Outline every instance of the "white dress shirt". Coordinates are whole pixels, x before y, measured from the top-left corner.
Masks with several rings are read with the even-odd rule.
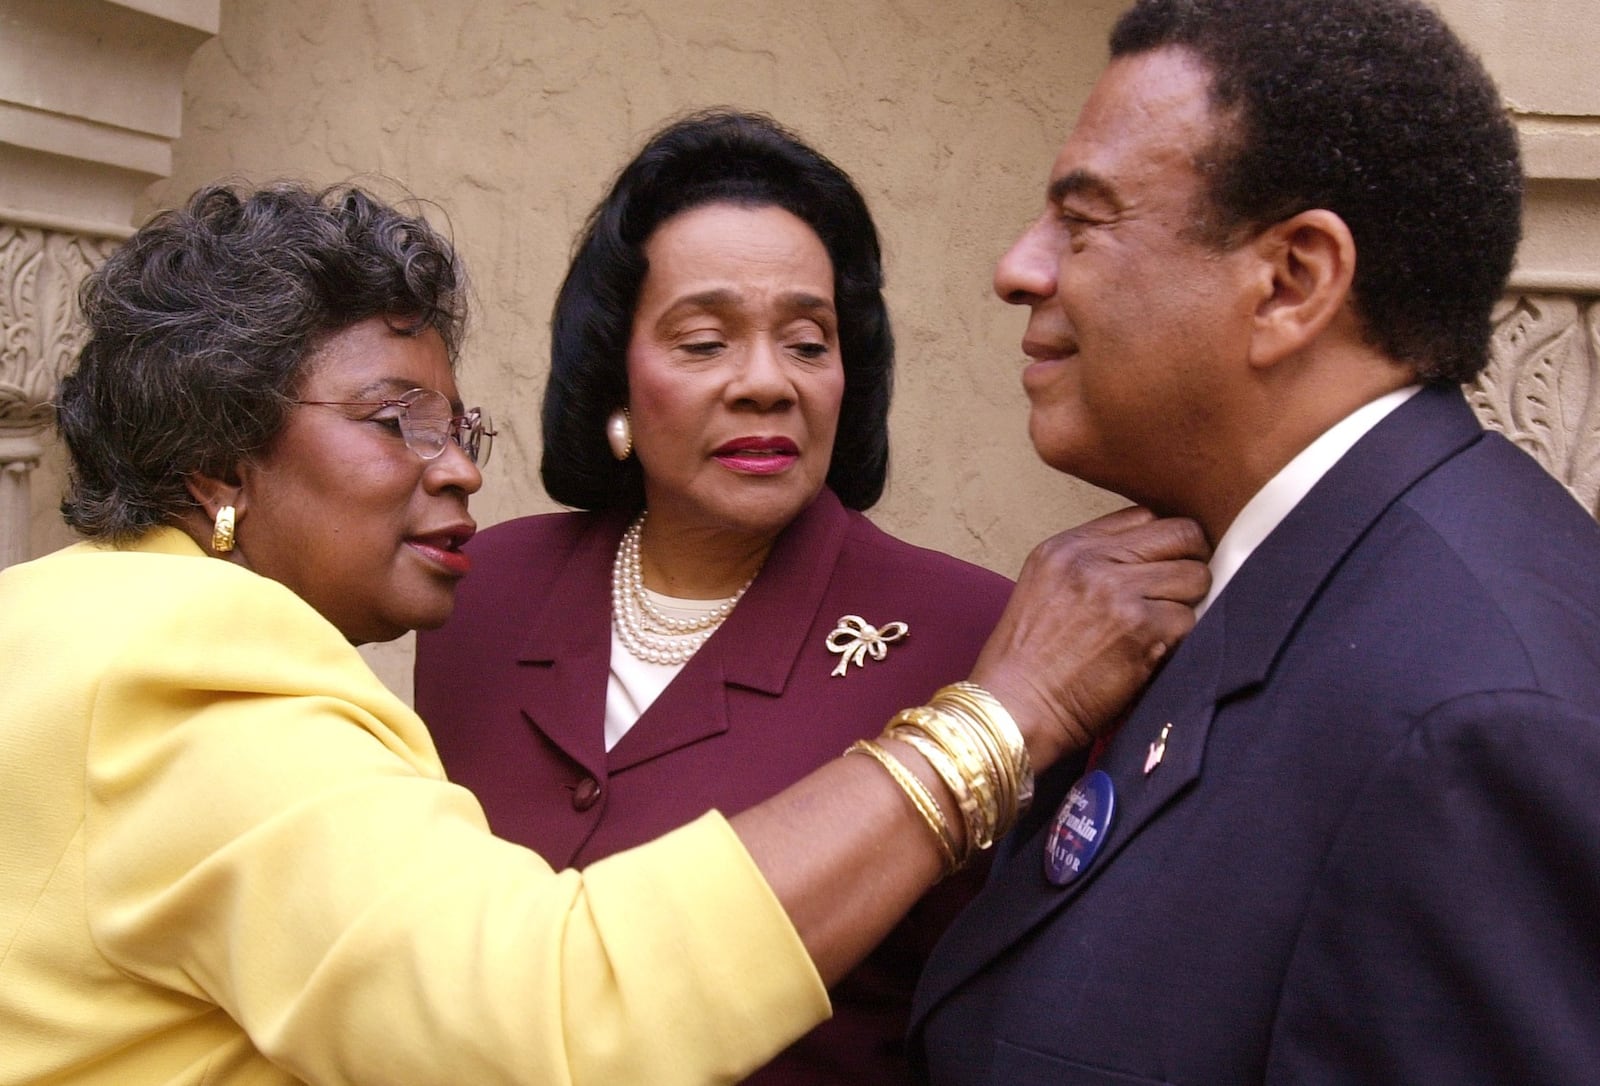
[[[1360,407],[1323,433],[1289,462],[1251,498],[1218,541],[1209,564],[1212,577],[1211,590],[1196,608],[1196,616],[1201,618],[1252,553],[1334,465],[1375,425],[1421,390],[1419,385],[1412,385],[1387,394]]]

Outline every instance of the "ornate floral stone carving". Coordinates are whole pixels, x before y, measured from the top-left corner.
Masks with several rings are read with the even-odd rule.
[[[76,317],[76,294],[82,279],[110,253],[116,241],[0,222],[0,569],[29,557],[29,477],[40,461],[54,386],[76,355],[86,331]]]
[[[0,223],[0,429],[35,430],[49,421],[49,402],[55,383],[70,364],[80,346],[85,331],[75,317],[76,295],[81,280],[111,252],[116,241]]]
[[[1573,493],[1591,514],[1600,515],[1600,298],[1578,295],[1521,294],[1506,297],[1495,310],[1490,365],[1466,393],[1484,425],[1499,431],[1530,453]]]

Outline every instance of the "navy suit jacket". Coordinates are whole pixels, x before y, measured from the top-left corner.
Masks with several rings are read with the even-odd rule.
[[[656,837],[714,808],[729,816],[762,801],[843,752],[856,739],[877,735],[897,710],[924,702],[939,686],[965,678],[1010,595],[1008,579],[951,557],[895,540],[825,490],[778,538],[763,568],[730,616],[610,753],[604,751],[603,724],[610,649],[610,576],[625,516],[569,513],[524,518],[488,529],[469,545],[475,570],[463,583],[453,618],[444,628],[418,638],[415,705],[432,732],[449,776],[478,793],[495,834],[535,848],[555,866],[580,866]],[[929,894],[873,955],[833,990],[835,1016],[750,1081],[767,1084],[909,1081],[903,1045],[914,981],[938,934],[983,882],[980,865]],[[879,627],[903,621],[910,631],[884,654],[833,676],[841,657],[826,649],[828,635],[847,614]]]
[[[1037,805],[997,855],[989,884],[941,941],[917,991],[913,1043],[935,1083],[1600,1083],[1600,529],[1559,485],[1499,435],[1484,433],[1454,389],[1425,389],[1363,437],[1255,551],[1135,707],[1098,765],[1114,779],[1117,808],[1097,856],[1075,883],[1059,888],[1044,877],[1044,833],[1081,761],[1042,780]],[[1146,751],[1169,723],[1165,757],[1146,775]]]

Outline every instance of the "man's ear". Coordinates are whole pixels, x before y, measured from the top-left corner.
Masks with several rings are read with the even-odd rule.
[[[1255,367],[1268,368],[1309,346],[1319,338],[1348,303],[1356,264],[1356,248],[1350,229],[1339,216],[1322,208],[1305,211],[1270,227],[1251,242],[1264,262],[1263,269],[1270,281],[1256,309],[1250,360]]]

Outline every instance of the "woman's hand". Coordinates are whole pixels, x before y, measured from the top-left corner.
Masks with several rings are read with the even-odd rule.
[[[1006,609],[974,667],[972,678],[1005,704],[1024,734],[1035,771],[1042,771],[1064,755],[1081,749],[1110,727],[1165,656],[1195,624],[1193,606],[1209,591],[1208,546],[1198,523],[1184,518],[1159,519],[1137,506],[1112,513],[1044,541],[1028,556]]]
[[[1042,770],[1068,751],[1081,749],[1110,724],[1172,646],[1194,626],[1192,606],[1209,588],[1205,540],[1197,523],[1181,519],[1158,520],[1143,509],[1125,509],[1055,537],[1037,547],[1025,565],[1009,605],[975,666],[973,678],[1001,700],[1023,731],[1035,769]],[[792,919],[825,982],[832,983],[854,965],[943,873],[944,861],[925,820],[895,778],[870,757],[836,758],[785,791],[736,816],[731,822]],[[898,746],[893,754],[935,797],[947,819],[962,825],[955,798],[923,757]]]

